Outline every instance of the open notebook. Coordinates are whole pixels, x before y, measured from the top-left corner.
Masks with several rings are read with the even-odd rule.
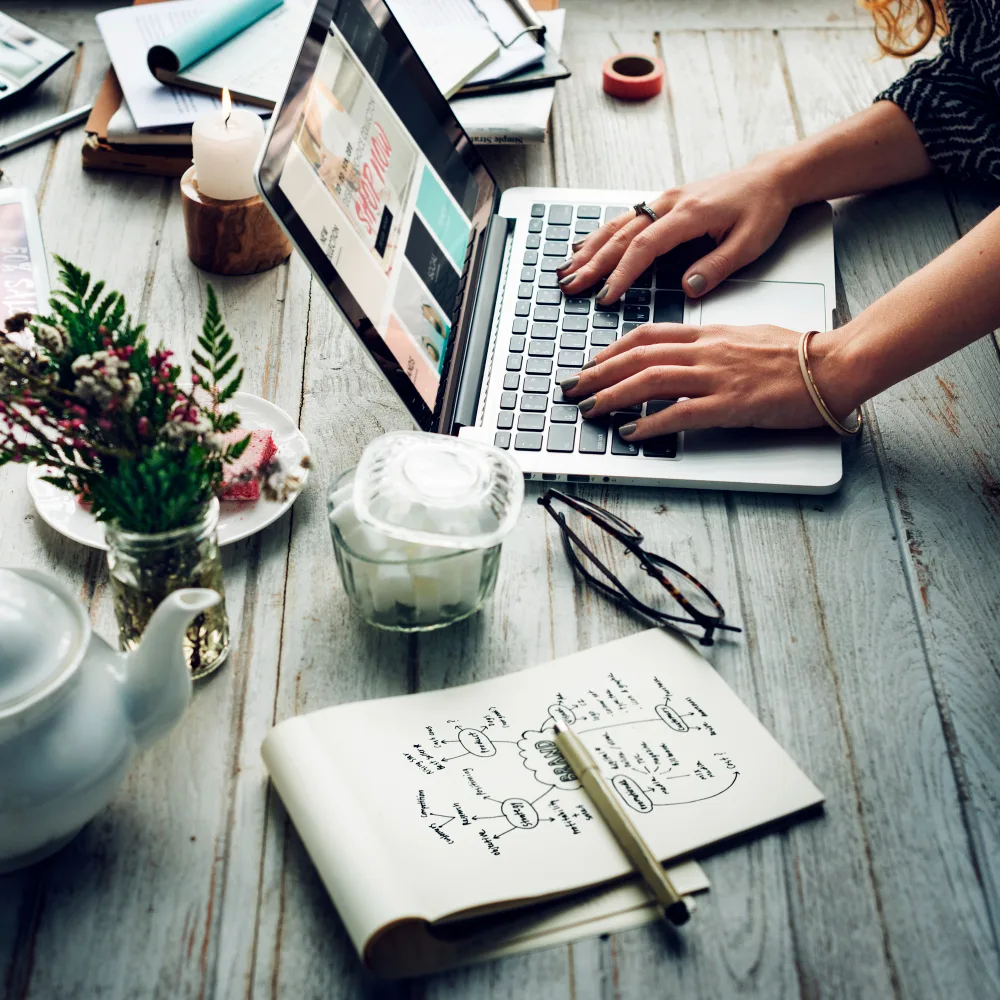
[[[820,803],[823,797],[711,667],[685,641],[653,629],[525,671],[462,687],[334,707],[283,721],[265,738],[263,760],[363,960],[377,974],[400,977],[632,925],[655,915],[643,888],[630,882],[630,864],[552,741],[554,718],[568,721],[593,753],[658,858],[675,859]],[[684,892],[703,887],[697,867],[676,872]]]

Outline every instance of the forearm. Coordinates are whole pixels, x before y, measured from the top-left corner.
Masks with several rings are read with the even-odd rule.
[[[842,410],[860,402],[940,360],[1000,326],[1000,210],[996,211],[932,262],[909,277],[841,329],[823,335],[823,377]]]
[[[907,115],[892,102],[881,101],[859,113],[787,148],[762,155],[754,163],[774,173],[793,205],[864,193],[927,176],[934,169],[917,132]]]

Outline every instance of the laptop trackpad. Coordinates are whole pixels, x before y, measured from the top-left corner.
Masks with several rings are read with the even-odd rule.
[[[825,288],[823,284],[741,280],[729,279],[699,302],[688,302],[687,322],[703,325],[712,324],[741,325],[771,324],[800,332],[808,330],[825,331],[829,326],[829,316],[825,301]],[[700,317],[697,311],[700,304]]]
[[[700,319],[697,312],[698,302],[688,301],[687,322],[738,326],[770,324],[801,332],[828,329],[830,316],[826,309],[824,284],[761,281],[730,279],[700,301],[701,308]],[[765,431],[748,429],[717,429],[684,433],[684,455],[688,461],[702,459],[740,463],[756,463],[766,454],[784,456],[789,463],[825,461],[839,468],[840,446],[835,436],[825,428],[808,431]],[[830,481],[836,478],[831,471]]]

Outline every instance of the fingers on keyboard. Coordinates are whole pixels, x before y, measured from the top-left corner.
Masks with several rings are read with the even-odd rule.
[[[615,236],[622,230],[644,228],[646,223],[625,206],[580,205],[535,203],[531,207],[518,276],[515,316],[510,333],[494,441],[496,447],[523,452],[602,454],[672,458],[677,455],[677,434],[631,443],[619,435],[618,428],[643,416],[643,405],[620,400],[614,411],[584,421],[574,400],[581,398],[579,391],[567,400],[558,382],[580,373],[582,365],[643,323],[683,323],[685,297],[675,279],[667,277],[662,262],[651,264],[616,301],[595,301],[604,281],[600,274],[610,272],[627,250],[629,240]],[[567,282],[571,293],[567,298],[559,284],[562,275],[580,272],[586,280]],[[647,417],[672,404],[673,400],[653,400],[644,407]],[[575,246],[577,250],[568,269],[563,268]]]

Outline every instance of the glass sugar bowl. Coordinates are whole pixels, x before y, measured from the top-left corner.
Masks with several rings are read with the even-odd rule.
[[[445,436],[418,432],[395,432],[376,439],[366,449],[357,468],[341,475],[332,485],[328,499],[329,522],[338,569],[351,602],[366,621],[383,629],[412,632],[441,628],[475,614],[492,594],[497,580],[502,540],[515,525],[524,497],[523,474],[503,451]]]

